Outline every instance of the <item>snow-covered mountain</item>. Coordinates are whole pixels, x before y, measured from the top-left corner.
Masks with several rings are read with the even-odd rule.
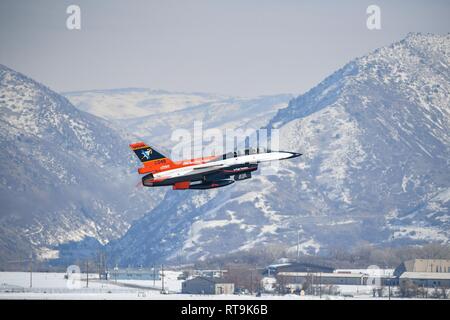
[[[134,168],[137,164],[128,149],[128,144],[136,138],[113,127],[105,121],[75,108],[67,99],[31,79],[4,66],[0,66],[0,187],[0,263],[28,257],[31,249],[38,258],[55,258],[59,255],[58,246],[65,243],[94,239],[103,244],[124,234],[134,219],[138,218],[157,203],[162,194],[135,189],[136,178]]]
[[[295,248],[299,231],[301,239],[301,251],[314,252],[335,247],[351,247],[365,241],[380,245],[397,243],[450,242],[450,36],[409,34],[405,39],[350,62],[308,92],[290,101],[289,106],[281,110],[269,121],[269,125],[280,129],[280,149],[304,153],[303,157],[283,162],[277,175],[255,175],[252,179],[217,190],[169,192],[158,206],[135,223],[121,239],[109,243],[110,252],[123,264],[144,264],[166,259],[194,259],[241,250],[265,244],[282,243]]]
[[[169,149],[176,143],[171,140],[171,134],[177,129],[193,130],[195,121],[201,121],[204,128],[235,129],[243,127],[256,129],[266,124],[276,113],[281,108],[286,107],[288,102],[293,96],[289,94],[253,97],[236,97],[213,94],[199,93],[183,93],[137,88],[130,88],[126,89],[100,90],[63,93],[77,108],[103,118],[146,141],[147,143]]]
[[[450,36],[410,34],[406,39],[352,61],[306,93],[294,99],[286,106],[289,95],[241,98],[199,93],[175,93],[143,89],[104,90],[64,93],[67,99],[36,82],[0,65],[0,141],[2,150],[0,166],[0,265],[9,260],[28,256],[30,247],[39,258],[54,257],[67,251],[78,254],[96,247],[98,242],[107,244],[111,259],[125,265],[145,264],[167,259],[182,261],[247,249],[264,244],[281,243],[295,248],[299,231],[302,251],[315,252],[333,247],[350,247],[364,241],[381,245],[395,243],[448,242],[450,234],[450,105],[449,91]],[[137,136],[153,144],[171,147],[170,134],[176,128],[192,129],[195,120],[202,120],[205,128],[255,128],[268,125],[280,129],[280,149],[304,153],[304,157],[282,162],[278,174],[256,174],[252,179],[217,190],[168,192],[164,189],[135,189],[137,163],[126,145]]]
[[[110,121],[117,120],[123,120],[161,114],[166,114],[182,110],[187,108],[212,102],[228,98],[223,96],[204,93],[183,93],[141,88],[124,88],[120,89],[95,90],[67,92],[61,93],[65,96],[79,109]]]
[[[255,129],[268,121],[280,107],[285,107],[292,96],[284,95],[254,98],[237,98],[199,93],[171,93],[163,91],[144,89],[123,89],[64,93],[76,106],[63,97],[31,79],[0,64],[0,143],[2,148],[0,168],[0,199],[1,203],[0,228],[0,265],[5,265],[9,261],[28,257],[31,250],[38,259],[75,259],[98,249],[103,244],[124,234],[134,220],[153,209],[161,200],[166,190],[135,188],[139,178],[136,172],[138,163],[128,148],[128,144],[140,138],[146,139],[153,144],[170,147],[170,135],[172,130],[178,128],[192,129],[194,120],[204,120],[204,127],[213,126],[218,122],[229,127],[235,128],[240,125],[252,125]],[[258,109],[258,116],[253,116]]]

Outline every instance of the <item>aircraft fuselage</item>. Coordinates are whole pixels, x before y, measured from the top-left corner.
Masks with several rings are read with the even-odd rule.
[[[251,178],[251,172],[256,171],[259,163],[288,159],[300,156],[300,153],[281,151],[268,151],[260,149],[247,149],[242,152],[232,152],[219,156],[213,156],[202,158],[185,160],[174,162],[159,153],[145,144],[141,142],[130,145],[132,149],[144,164],[144,167],[138,169],[139,173],[143,174],[148,173],[142,179],[142,184],[147,187],[168,186],[172,185],[174,190],[185,189],[206,189],[222,187],[233,183],[236,181],[245,180]]]

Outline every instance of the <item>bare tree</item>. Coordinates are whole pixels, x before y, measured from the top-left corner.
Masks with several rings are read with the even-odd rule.
[[[408,279],[405,279],[407,280],[401,282],[400,285],[400,295],[403,297],[413,297],[417,296],[418,291],[418,287],[412,281]]]
[[[231,281],[235,284],[235,288],[246,289],[251,293],[260,292],[261,290],[261,282],[262,278],[261,271],[255,268],[250,268],[242,266],[235,266],[227,268],[226,278]]]

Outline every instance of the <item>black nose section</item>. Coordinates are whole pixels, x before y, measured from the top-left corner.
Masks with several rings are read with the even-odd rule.
[[[301,153],[290,152],[292,155],[288,158],[291,159],[289,158],[294,158],[298,157],[302,155]]]

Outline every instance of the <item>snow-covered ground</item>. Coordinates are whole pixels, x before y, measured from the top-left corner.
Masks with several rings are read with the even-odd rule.
[[[87,286],[86,274],[80,274],[78,278],[69,280],[65,278],[65,273],[56,273],[34,272],[32,275],[32,286],[30,289],[30,273],[26,272],[0,272],[0,299],[141,299],[148,298],[173,299],[178,296],[181,289],[181,281],[177,279],[179,272],[175,272],[165,271],[164,285],[169,294],[161,294],[161,280],[157,281],[146,280],[142,281],[138,280],[119,280],[99,281],[97,275],[93,274],[89,276],[89,281]]]
[[[89,286],[86,288],[86,275],[82,273],[80,281],[73,282],[72,287],[62,273],[47,273],[39,272],[33,273],[33,287],[29,288],[30,280],[30,274],[26,272],[0,272],[0,299],[40,299],[45,300],[49,299],[68,300],[74,299],[87,300],[138,300],[142,299],[169,300],[177,299],[182,300],[285,300],[312,300],[316,299],[329,300],[363,299],[387,299],[387,297],[373,298],[369,286],[354,286],[346,285],[338,286],[341,296],[322,295],[322,297],[309,295],[301,296],[293,294],[282,295],[272,294],[262,294],[261,298],[254,295],[196,295],[180,293],[182,280],[177,280],[178,272],[168,270],[165,274],[165,288],[170,293],[166,294],[161,294],[161,280],[153,282],[153,280],[130,280],[114,281],[100,281],[90,274]],[[123,284],[139,286],[140,287],[128,287]]]
[[[164,289],[171,293],[181,293],[181,284],[183,280],[178,280],[177,278],[181,273],[177,271],[171,271],[169,270],[164,272]],[[145,287],[152,288],[160,290],[162,287],[162,280],[117,280],[118,284],[124,284],[135,285]],[[116,281],[113,279],[110,280],[114,283]]]

